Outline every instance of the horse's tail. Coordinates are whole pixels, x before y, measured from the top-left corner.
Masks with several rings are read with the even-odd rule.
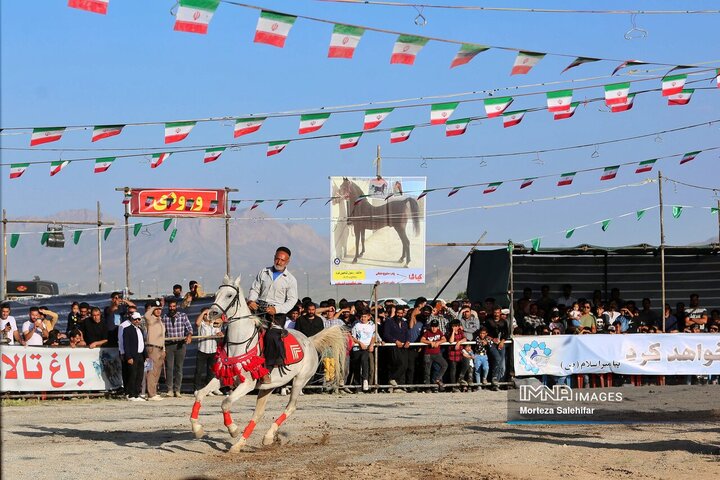
[[[416,199],[412,197],[408,197],[406,201],[409,203],[411,211],[411,215],[413,226],[414,234],[416,237],[419,233],[419,223],[420,219],[419,215],[419,205]]]
[[[322,354],[327,358],[333,358],[335,365],[334,371],[335,373],[335,381],[337,385],[343,385],[345,377],[345,366],[348,344],[348,334],[346,330],[339,326],[334,326],[322,330],[309,338],[318,353]]]

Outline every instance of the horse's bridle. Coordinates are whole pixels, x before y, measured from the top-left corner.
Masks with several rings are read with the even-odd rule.
[[[224,323],[228,324],[244,318],[247,318],[258,315],[254,314],[237,316],[228,316],[227,312],[234,306],[235,306],[234,314],[237,314],[240,307],[240,292],[238,288],[230,284],[223,284],[218,288],[229,287],[235,290],[235,296],[229,305],[225,309],[214,301],[211,305],[211,308],[216,307],[221,311],[223,316],[227,319]],[[256,324],[253,330],[253,334],[247,339],[241,342],[233,342],[225,340],[226,349],[230,345],[239,345],[248,344],[246,351],[249,349],[249,343],[258,335],[259,331],[257,324]]]

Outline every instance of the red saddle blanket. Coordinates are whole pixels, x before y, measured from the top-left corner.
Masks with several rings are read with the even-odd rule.
[[[285,349],[285,365],[291,365],[300,362],[304,357],[304,353],[302,347],[297,340],[295,336],[289,333],[284,339],[283,337],[283,342]]]

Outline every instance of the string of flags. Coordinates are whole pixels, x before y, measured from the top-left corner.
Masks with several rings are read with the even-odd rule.
[[[562,73],[579,66],[600,61],[609,61],[622,62],[613,70],[613,75],[624,68],[642,65],[660,65],[672,67],[672,70],[695,67],[697,65],[676,65],[660,62],[637,60],[625,60],[588,56],[577,56],[564,53],[538,52],[523,48],[492,45],[485,45],[442,38],[413,35],[395,31],[364,26],[339,23],[330,20],[275,11],[267,10],[257,6],[226,0],[179,0],[173,28],[176,31],[207,35],[209,25],[221,2],[229,5],[260,11],[253,42],[283,48],[292,28],[298,19],[333,25],[327,56],[331,58],[351,59],[365,32],[369,31],[396,36],[390,59],[390,64],[413,65],[417,56],[425,45],[431,41],[459,45],[460,49],[450,63],[451,69],[468,63],[480,53],[492,49],[517,52],[509,75],[527,75],[545,56],[550,55],[574,58],[572,62],[560,72]],[[68,6],[74,8],[105,15],[108,9],[109,0],[68,0]]]

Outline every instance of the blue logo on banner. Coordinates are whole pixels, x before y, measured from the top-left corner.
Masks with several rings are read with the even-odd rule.
[[[530,343],[525,343],[520,351],[520,364],[524,367],[527,372],[531,372],[533,374],[538,374],[541,367],[547,364],[552,353],[552,350],[546,346],[545,342],[538,342],[534,340]]]

